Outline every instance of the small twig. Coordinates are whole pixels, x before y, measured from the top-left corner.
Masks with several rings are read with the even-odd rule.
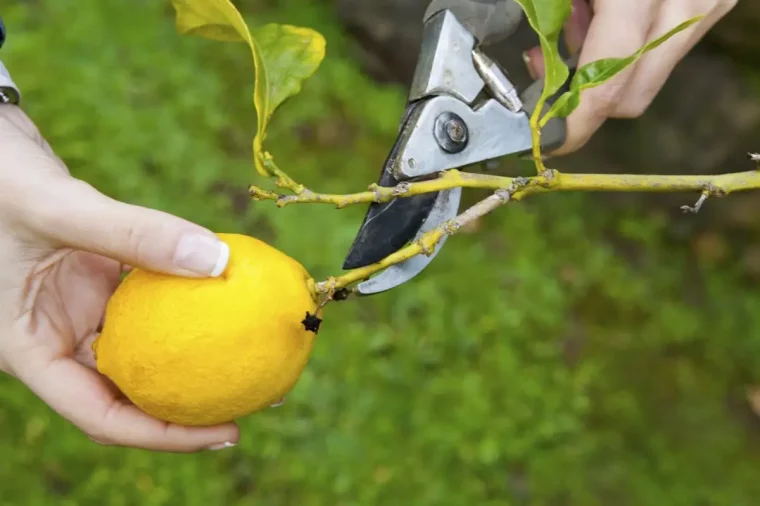
[[[689,206],[687,205],[681,206],[681,210],[685,213],[691,213],[695,214],[700,211],[705,201],[709,198],[710,194],[708,191],[704,191],[694,206]]]

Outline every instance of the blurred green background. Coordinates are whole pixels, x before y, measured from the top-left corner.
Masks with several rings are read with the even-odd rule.
[[[691,219],[677,213],[646,213],[634,206],[609,212],[597,195],[549,195],[502,209],[451,240],[423,276],[393,292],[333,306],[318,338],[312,361],[284,406],[241,420],[242,440],[236,449],[192,455],[171,455],[96,446],[12,379],[0,377],[0,504],[13,506],[310,505],[658,505],[755,505],[760,492],[759,423],[746,401],[746,386],[760,379],[760,295],[739,264],[719,264],[692,254],[692,243],[663,232],[669,221]],[[336,210],[328,206],[293,206],[283,209],[248,201],[247,184],[258,183],[249,152],[256,119],[250,97],[252,68],[244,46],[177,36],[170,2],[123,2],[39,0],[32,2],[3,2],[2,14],[10,32],[1,56],[24,93],[24,107],[74,174],[115,198],[172,212],[218,231],[246,233],[262,238],[300,260],[317,277],[336,274],[365,209]],[[363,74],[329,4],[304,0],[242,3],[241,8],[252,24],[276,21],[315,27],[328,38],[328,58],[300,96],[282,107],[273,125],[268,144],[282,167],[302,182],[325,192],[354,192],[374,181],[393,139],[404,101],[403,87],[377,84]]]

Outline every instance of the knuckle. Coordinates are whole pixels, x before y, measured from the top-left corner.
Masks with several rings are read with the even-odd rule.
[[[79,194],[80,187],[89,185],[81,181],[65,177],[54,181],[49,181],[47,185],[38,185],[27,187],[26,192],[21,194],[20,199],[28,204],[33,201],[34,205],[30,207],[31,215],[36,225],[43,229],[51,229],[62,225],[65,214],[61,210],[70,209],[78,204],[75,200]]]
[[[597,104],[596,111],[596,115],[601,119],[605,119],[611,116],[617,108],[619,103],[616,97],[606,94],[599,99]]]
[[[643,86],[638,83],[634,83],[620,99],[610,117],[624,119],[636,119],[642,117],[649,108],[661,89],[663,82],[658,81],[649,83]]]
[[[617,83],[610,82],[595,89],[595,93],[588,97],[593,115],[599,120],[604,120],[610,117],[616,110],[620,103],[620,97],[622,90],[622,86]]]
[[[644,114],[648,108],[649,103],[641,100],[631,101],[621,102],[615,110],[614,117],[624,119],[637,119],[644,115]]]
[[[139,263],[145,261],[148,254],[152,246],[150,228],[150,224],[146,224],[143,220],[132,217],[116,219],[111,230],[110,242],[114,251],[118,250],[120,254],[129,258],[130,262],[135,262]]]
[[[114,402],[106,409],[102,416],[97,417],[82,424],[80,428],[89,439],[95,443],[104,446],[113,446],[118,445],[118,438],[115,429],[114,420],[118,418],[121,406],[118,402]]]

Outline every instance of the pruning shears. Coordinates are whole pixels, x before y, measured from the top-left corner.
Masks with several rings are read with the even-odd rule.
[[[529,119],[543,89],[543,80],[536,81],[522,93],[518,92],[505,71],[482,51],[481,47],[503,41],[516,31],[524,15],[521,6],[512,0],[433,0],[424,15],[422,42],[405,112],[402,118],[398,135],[379,177],[378,186],[392,187],[404,182],[428,179],[446,170],[477,166],[491,160],[511,155],[522,156],[532,151],[532,140]],[[344,262],[343,269],[354,269],[376,263],[432,229],[457,216],[461,197],[461,187],[438,192],[398,198],[384,203],[372,203]],[[355,291],[361,295],[377,294],[398,286],[412,279],[428,266],[444,244],[445,236],[429,255],[418,255],[388,268],[357,286]],[[552,118],[542,130],[541,147],[544,152],[560,147],[565,142],[566,130],[564,119]],[[567,84],[548,100],[549,104],[567,89]]]

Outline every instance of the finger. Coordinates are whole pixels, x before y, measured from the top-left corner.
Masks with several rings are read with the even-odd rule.
[[[60,247],[67,247],[95,253],[129,265],[153,271],[191,277],[217,277],[223,273],[229,258],[229,247],[205,228],[163,212],[120,202],[105,196],[86,183],[72,178],[61,177],[58,183],[36,188],[35,205],[29,207],[26,217],[32,227],[48,240]]]
[[[564,27],[564,37],[565,43],[571,56],[574,56],[577,52],[581,50],[588,33],[592,19],[592,12],[591,7],[587,0],[572,0],[571,11],[570,15]]]
[[[629,56],[645,44],[648,33],[661,0],[639,0],[635,2],[624,2],[617,0],[599,0],[594,3],[594,14],[579,59],[579,67],[593,61],[605,58]],[[560,155],[574,151],[584,145],[615,109],[616,105],[635,69],[635,65],[623,71],[602,85],[585,90],[582,94],[579,107],[567,118],[567,139],[564,145],[553,154]]]
[[[648,36],[648,41],[654,40],[690,18],[700,15],[706,15],[701,21],[670,38],[659,47],[644,55],[639,61],[636,72],[616,108],[614,115],[618,117],[634,118],[640,116],[651,104],[677,65],[710,29],[736,5],[736,0],[717,2],[713,0],[705,1],[683,0],[679,2],[667,2],[662,5],[659,15]]]
[[[525,51],[522,56],[530,77],[535,80],[540,79],[544,77],[544,61],[542,52],[540,46],[535,46]]]
[[[101,379],[99,374],[67,358],[62,358],[46,362],[28,360],[14,368],[20,380],[53,409],[78,427],[93,440],[101,444],[170,452],[193,452],[234,446],[239,439],[239,428],[233,423],[208,427],[187,427],[163,422],[149,416],[130,403],[119,400]]]

